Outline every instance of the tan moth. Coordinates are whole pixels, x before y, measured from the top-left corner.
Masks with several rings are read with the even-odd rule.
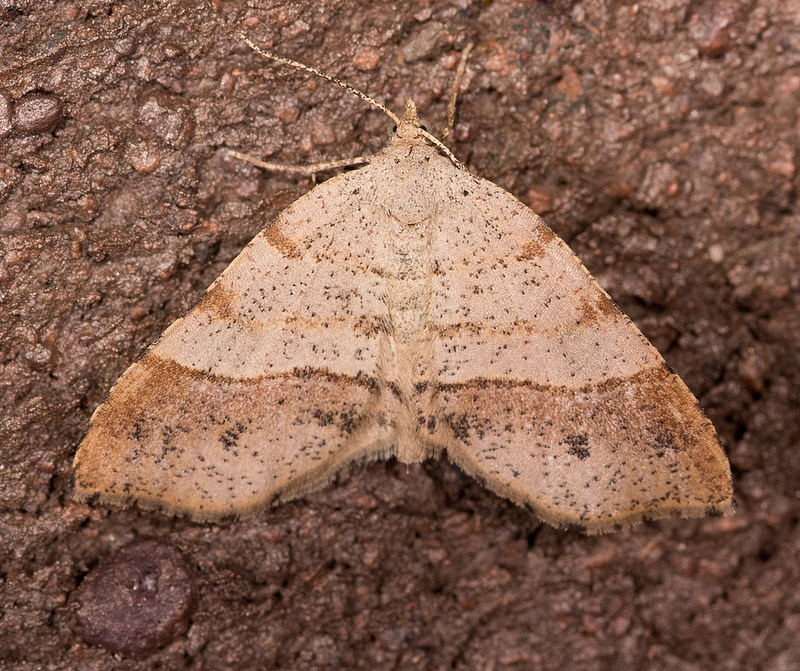
[[[420,127],[415,105],[410,100],[401,119],[373,101],[395,120],[398,129],[389,145],[360,168],[325,181],[288,207],[239,254],[190,312],[176,322],[122,375],[94,416],[75,458],[75,497],[115,504],[131,504],[206,520],[245,515],[325,486],[348,463],[394,457],[406,464],[444,455],[495,493],[532,510],[541,520],[557,526],[575,525],[590,533],[609,531],[650,518],[732,512],[731,472],[713,428],[690,391],[629,319],[623,315],[562,240],[537,215],[501,188],[468,172],[438,140]]]

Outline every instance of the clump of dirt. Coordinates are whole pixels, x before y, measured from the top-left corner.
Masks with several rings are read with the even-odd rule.
[[[81,626],[81,636],[84,641],[132,657],[144,657],[186,631],[191,608],[196,592],[195,580],[179,552],[168,544],[150,540],[141,540],[129,544],[118,551],[101,567],[93,571],[80,587],[78,616]]]

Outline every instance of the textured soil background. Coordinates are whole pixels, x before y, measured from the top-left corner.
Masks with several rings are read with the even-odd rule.
[[[485,1],[366,3],[350,0],[158,2],[0,1],[0,380],[0,669],[326,669],[800,669],[800,335],[800,216],[797,206],[800,135],[800,4],[783,0]],[[610,536],[590,537],[541,525],[526,512],[490,494],[444,461],[410,468],[389,462],[355,468],[330,488],[240,523],[196,524],[162,515],[71,502],[71,460],[91,413],[126,367],[194,301],[256,232],[312,185],[307,179],[267,174],[225,156],[227,147],[294,164],[372,153],[385,144],[387,121],[365,103],[318,79],[264,62],[235,36],[241,28],[261,45],[322,67],[383,99],[397,112],[410,96],[436,128],[444,124],[447,93],[460,49],[475,41],[449,146],[474,172],[499,184],[544,215],[693,390],[715,424],[732,464],[738,511],[732,518],[654,522]]]

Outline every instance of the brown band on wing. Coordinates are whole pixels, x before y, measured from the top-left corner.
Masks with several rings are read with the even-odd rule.
[[[279,219],[265,230],[263,234],[266,240],[281,253],[284,257],[294,259],[301,257],[301,251],[295,242],[283,234],[281,230],[281,220]]]
[[[447,420],[456,438],[448,452],[453,460],[496,492],[532,509],[541,519],[557,525],[576,524],[591,532],[608,531],[615,526],[635,523],[644,518],[660,518],[676,513],[686,516],[731,512],[732,488],[729,468],[712,426],[683,382],[661,365],[626,379],[611,380],[577,390],[503,381],[476,380],[472,383],[445,386],[441,390]]]
[[[624,315],[616,304],[605,292],[597,291],[590,295],[582,296],[580,300],[580,305],[582,317],[582,321],[588,324],[600,323],[609,318],[615,319],[622,315]]]
[[[520,253],[516,256],[519,261],[534,260],[543,256],[547,253],[547,246],[556,236],[547,226],[542,226],[536,230],[537,237],[529,239],[523,246]]]
[[[569,398],[576,398],[581,395],[617,389],[622,385],[637,386],[650,379],[665,377],[678,377],[665,365],[646,368],[631,376],[610,378],[598,383],[586,384],[579,388],[571,388],[564,386],[556,387],[527,380],[511,380],[504,378],[475,378],[467,382],[451,383],[440,384],[438,388],[444,393],[457,391],[482,390],[492,394],[494,390],[506,389],[511,390],[526,389],[535,391],[545,396],[549,394],[557,393]],[[678,378],[695,405],[697,403],[693,396]]]
[[[255,377],[245,378],[231,377],[210,371],[187,367],[171,360],[162,358],[149,351],[137,364],[153,371],[153,378],[168,381],[172,379],[186,377],[196,380],[203,380],[210,384],[227,385],[233,384],[245,387],[261,388],[266,381],[273,380],[299,380],[312,385],[316,380],[323,380],[328,383],[344,387],[354,386],[373,391],[377,388],[377,380],[366,375],[348,375],[329,371],[323,368],[306,367],[293,369],[289,372],[281,372],[273,374],[261,374]]]
[[[196,309],[209,314],[213,319],[222,321],[226,323],[236,321],[237,316],[234,307],[236,303],[237,294],[221,285],[217,284],[210,287],[197,304]]]
[[[149,355],[128,370],[115,387],[107,402],[98,409],[76,458],[75,491],[79,499],[99,494],[100,501],[123,504],[134,500],[144,507],[189,514],[196,519],[212,519],[231,514],[244,515],[277,500],[286,500],[327,482],[338,467],[378,444],[387,432],[370,414],[374,395],[374,381],[309,370],[246,381],[225,381]]]

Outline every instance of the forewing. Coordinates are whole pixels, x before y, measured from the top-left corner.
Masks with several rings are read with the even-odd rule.
[[[380,250],[374,243],[368,167],[325,182],[294,203],[250,243],[215,282],[195,308],[173,324],[143,357],[126,371],[93,416],[89,430],[76,455],[75,492],[79,499],[96,497],[105,502],[138,504],[203,519],[245,514],[278,500],[286,500],[326,483],[340,466],[353,459],[383,456],[391,450],[389,428],[378,419],[377,343],[385,323]]]
[[[732,492],[730,469],[710,422],[699,409],[696,399],[629,319],[623,315],[571,251],[534,213],[498,186],[462,173],[451,177],[450,192],[439,218],[438,272],[435,281],[436,300],[434,356],[438,370],[440,404],[452,434],[447,447],[450,458],[497,493],[532,509],[543,520],[556,525],[576,525],[590,532],[606,531],[648,518],[730,512]]]

